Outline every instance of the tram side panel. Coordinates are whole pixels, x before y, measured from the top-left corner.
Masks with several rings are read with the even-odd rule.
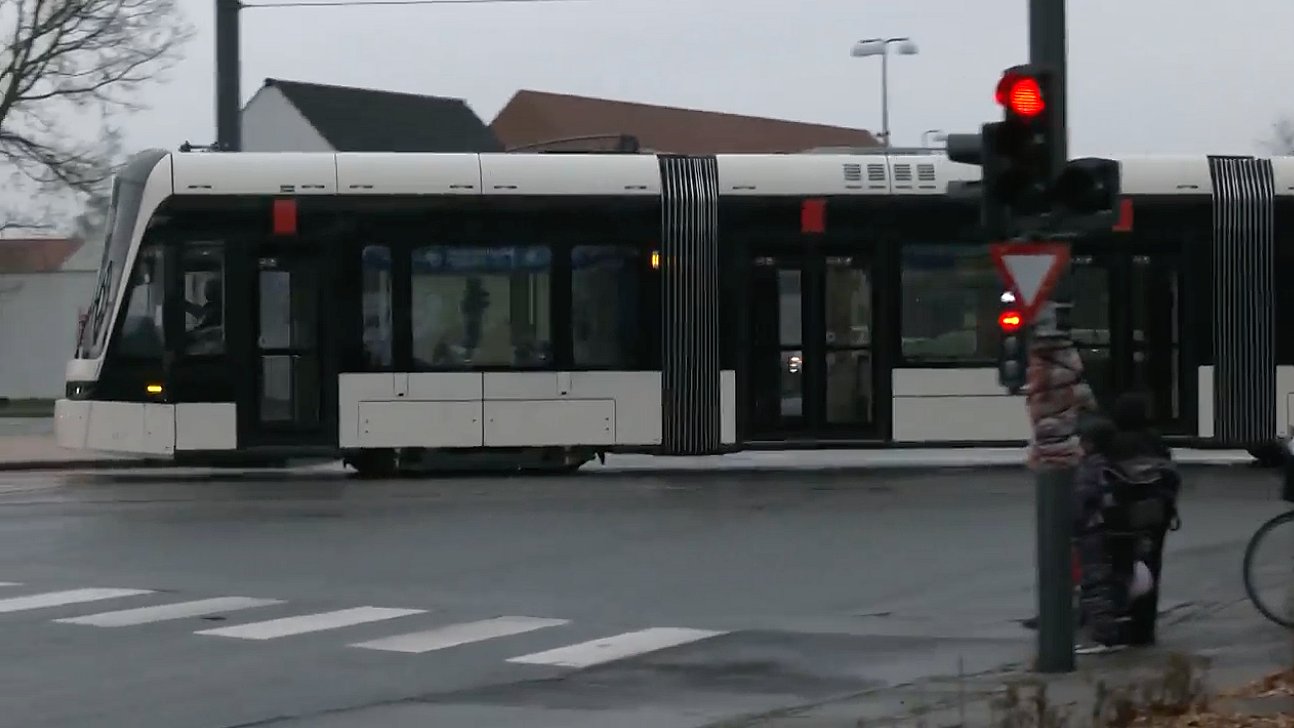
[[[695,343],[694,360],[675,370],[673,383],[665,383],[662,346],[685,359],[688,353],[673,350],[678,335],[697,333],[690,315],[679,321],[664,320],[660,307],[672,259],[675,271],[686,271],[703,257],[696,248],[706,230],[705,204],[714,195],[699,186],[703,179],[680,174],[667,197],[676,201],[671,217],[662,217],[662,170],[656,157],[645,155],[485,155],[480,155],[483,205],[477,241],[456,249],[468,254],[492,245],[541,247],[548,290],[541,315],[551,326],[543,345],[550,358],[541,365],[518,364],[520,371],[425,371],[430,352],[420,352],[395,373],[344,371],[339,378],[339,445],[344,449],[577,447],[595,450],[667,450],[665,432],[671,422],[686,441],[684,447],[708,452],[735,441],[733,374],[708,365],[718,359],[699,355],[718,351],[713,326]],[[584,253],[609,246],[631,255],[633,295],[617,289],[614,278],[602,289],[574,298],[573,283],[582,266],[593,265]],[[613,324],[633,355],[592,362],[606,368],[589,370],[591,353],[581,354],[574,330],[607,329],[609,317],[632,315]],[[710,294],[703,288],[686,281],[670,290],[677,296]],[[412,306],[432,292],[418,290],[407,294]],[[492,297],[509,296],[505,286]],[[511,305],[496,299],[493,308]]]

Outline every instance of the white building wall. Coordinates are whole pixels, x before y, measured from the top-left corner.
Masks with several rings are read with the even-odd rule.
[[[89,306],[97,274],[93,269],[40,273],[18,274],[0,274],[0,343],[0,397],[17,398],[56,398],[64,393],[64,369],[74,350],[79,314]]]
[[[333,152],[333,148],[299,111],[286,98],[279,89],[271,86],[261,88],[245,106],[241,114],[243,152]]]

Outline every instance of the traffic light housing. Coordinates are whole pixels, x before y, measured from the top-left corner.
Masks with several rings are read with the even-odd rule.
[[[1005,291],[1000,298],[1001,306],[997,320],[999,330],[1000,342],[998,363],[999,373],[999,384],[1008,390],[1010,394],[1018,394],[1026,384],[1027,378],[1028,349],[1027,332],[1022,312],[1017,303],[1013,294]]]
[[[1054,214],[1066,218],[1091,218],[1094,225],[1108,228],[1117,214],[1120,192],[1120,163],[1112,159],[1088,157],[1069,161],[1060,171],[1051,187],[1051,201]]]
[[[996,101],[1002,108],[1003,120],[984,125],[982,136],[985,149],[983,156],[985,193],[990,203],[1004,208],[1009,218],[1036,216],[1048,211],[1047,193],[1056,172],[1056,131],[1053,119],[1054,85],[1052,71],[1036,65],[1021,65],[1007,69],[999,81],[995,94]]]
[[[1006,237],[1012,234],[1012,220],[1042,215],[1050,209],[1049,189],[1056,172],[1056,128],[1053,112],[1055,87],[1054,74],[1048,69],[1035,65],[1018,65],[1004,71],[995,91],[995,100],[1002,108],[1003,119],[982,125],[980,134],[951,134],[945,147],[950,161],[981,166],[981,223],[990,237]]]

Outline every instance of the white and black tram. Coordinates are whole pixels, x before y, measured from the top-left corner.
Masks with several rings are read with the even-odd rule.
[[[57,435],[63,447],[202,461],[259,457],[339,456],[376,471],[431,455],[529,453],[557,466],[575,466],[602,452],[711,453],[746,448],[1017,444],[1029,437],[1025,407],[995,381],[999,283],[978,230],[978,202],[956,190],[980,171],[931,154],[846,154],[678,156],[643,154],[150,153],[137,154],[116,178],[101,272],[57,408]],[[1157,427],[1181,444],[1262,450],[1294,424],[1294,338],[1276,335],[1277,322],[1294,317],[1294,289],[1275,285],[1276,272],[1294,264],[1294,160],[1200,156],[1121,159],[1122,193],[1134,212],[1131,227],[1092,236],[1075,248],[1074,325],[1090,381],[1100,397],[1136,388],[1151,395]]]

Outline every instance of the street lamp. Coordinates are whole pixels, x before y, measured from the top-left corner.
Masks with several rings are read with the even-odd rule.
[[[916,55],[919,51],[914,41],[906,37],[897,38],[874,38],[861,40],[855,43],[851,51],[851,56],[858,58],[876,56],[882,57],[882,135],[886,147],[891,147],[888,112],[888,58],[890,54],[889,48],[893,44],[897,44],[897,52],[901,55]]]

